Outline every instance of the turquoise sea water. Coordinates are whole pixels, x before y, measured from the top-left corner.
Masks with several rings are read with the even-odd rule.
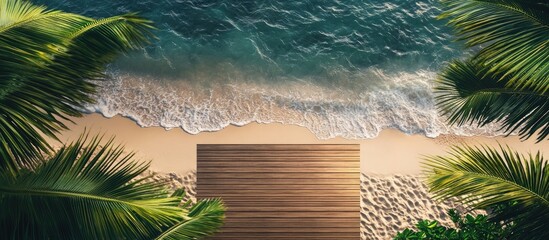
[[[409,0],[374,1],[346,0],[259,0],[255,1],[241,0],[44,0],[36,2],[56,8],[95,17],[102,17],[129,12],[138,12],[155,22],[157,39],[150,47],[121,59],[108,69],[113,80],[102,84],[104,88],[100,91],[97,104],[88,107],[89,111],[100,112],[107,116],[119,114],[132,118],[142,126],[180,127],[191,133],[219,130],[230,124],[243,125],[250,122],[295,124],[307,127],[321,138],[340,136],[351,138],[373,138],[384,128],[396,128],[408,133],[417,133],[433,136],[443,133],[472,134],[493,133],[492,128],[479,129],[448,128],[437,114],[433,101],[432,84],[437,72],[451,59],[464,56],[461,44],[453,42],[451,30],[435,18],[440,12],[438,2],[434,0],[413,1]]]

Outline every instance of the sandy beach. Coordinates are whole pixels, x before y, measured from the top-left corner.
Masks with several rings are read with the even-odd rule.
[[[464,143],[497,146],[497,144],[510,145],[513,149],[524,153],[540,151],[545,152],[549,151],[549,141],[543,141],[537,144],[533,138],[523,142],[517,136],[501,137],[466,137],[443,135],[436,138],[430,138],[419,135],[408,135],[396,130],[384,130],[376,139],[352,140],[340,138],[325,140],[320,140],[307,129],[300,126],[276,124],[260,124],[254,123],[243,126],[230,126],[220,131],[214,132],[205,132],[195,135],[189,134],[180,129],[166,130],[160,127],[142,128],[131,120],[120,116],[106,118],[98,114],[88,114],[81,118],[73,118],[74,124],[68,123],[70,130],[62,132],[59,137],[62,142],[75,140],[86,130],[92,134],[104,134],[106,138],[115,136],[116,142],[125,145],[127,150],[136,152],[139,159],[152,161],[151,170],[162,172],[185,173],[196,169],[196,144],[351,144],[361,144],[361,169],[363,173],[384,175],[397,174],[408,174],[415,175],[420,173],[420,161],[423,155],[444,154],[450,145]],[[59,146],[58,141],[53,144]]]
[[[422,182],[420,174],[421,169],[420,164],[423,155],[445,154],[451,144],[484,144],[492,146],[507,145],[523,153],[540,151],[546,154],[549,149],[549,140],[536,144],[534,138],[523,142],[516,136],[487,138],[489,137],[465,137],[446,135],[433,138],[417,135],[407,135],[396,130],[384,130],[376,139],[352,140],[338,138],[327,140],[319,140],[308,129],[297,126],[277,124],[250,124],[241,127],[231,126],[216,132],[205,132],[195,135],[189,134],[180,129],[166,130],[160,127],[142,128],[130,119],[118,116],[108,119],[98,114],[88,114],[81,118],[73,119],[74,124],[68,124],[71,130],[63,132],[59,137],[62,142],[74,140],[86,130],[93,134],[103,134],[107,137],[116,136],[116,142],[125,145],[128,151],[135,151],[139,160],[151,161],[151,170],[157,173],[156,179],[168,179],[172,188],[184,187],[192,200],[196,192],[196,144],[360,144],[361,154],[361,239],[391,239],[396,233],[408,227],[413,227],[420,219],[435,219],[446,225],[452,225],[445,213],[450,208],[464,209],[458,203],[433,201],[430,197],[427,188]],[[54,145],[61,146],[57,141]]]

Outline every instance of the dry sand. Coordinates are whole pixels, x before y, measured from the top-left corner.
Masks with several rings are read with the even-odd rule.
[[[127,150],[136,151],[139,159],[152,161],[151,170],[159,173],[157,179],[166,179],[171,183],[173,188],[185,187],[190,198],[194,200],[196,180],[194,172],[196,168],[196,144],[203,144],[321,144],[361,144],[361,156],[361,235],[361,239],[391,239],[397,231],[413,226],[419,219],[436,219],[447,225],[451,222],[444,213],[451,208],[461,208],[458,204],[446,202],[442,203],[434,202],[429,196],[427,189],[420,180],[420,160],[423,155],[445,154],[451,144],[485,144],[494,146],[507,144],[516,150],[524,153],[540,151],[546,155],[549,151],[549,141],[544,141],[538,144],[532,139],[522,142],[517,136],[488,138],[484,137],[464,137],[445,135],[433,139],[418,135],[407,135],[396,130],[384,130],[376,139],[358,140],[350,140],[339,138],[327,140],[319,140],[308,130],[302,127],[278,124],[249,124],[243,127],[231,126],[216,132],[205,132],[194,136],[179,129],[166,130],[162,128],[142,128],[129,119],[117,116],[109,119],[97,114],[90,114],[74,120],[76,124],[69,124],[71,130],[63,132],[59,138],[64,142],[74,140],[87,129],[93,134],[104,133],[107,137],[116,136],[117,142],[125,145]]]
[[[533,139],[523,142],[516,136],[491,138],[483,137],[462,137],[446,135],[433,139],[418,135],[408,135],[396,130],[384,130],[376,139],[356,140],[350,140],[339,138],[324,140],[319,140],[307,129],[299,126],[276,124],[261,124],[253,123],[242,127],[231,126],[216,132],[204,132],[197,135],[188,134],[181,129],[166,130],[160,127],[142,128],[129,119],[118,116],[111,118],[105,118],[98,114],[88,114],[81,118],[73,119],[76,124],[68,124],[71,130],[63,132],[60,136],[61,141],[65,142],[74,140],[87,129],[91,134],[102,133],[107,137],[116,136],[116,142],[125,145],[128,150],[136,151],[139,159],[146,160],[153,160],[151,168],[155,171],[183,174],[196,169],[196,144],[346,144],[361,144],[361,169],[363,173],[374,174],[420,174],[420,160],[423,155],[445,154],[450,144],[469,143],[478,143],[491,145],[508,144],[518,151],[525,152],[534,152],[540,150],[549,151],[549,141],[544,141],[536,145]]]

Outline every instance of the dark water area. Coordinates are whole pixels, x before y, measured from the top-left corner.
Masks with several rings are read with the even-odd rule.
[[[94,17],[104,17],[132,12],[136,12],[153,21],[158,29],[155,33],[159,39],[136,59],[121,61],[118,66],[125,70],[172,76],[183,76],[195,69],[214,68],[230,63],[232,67],[254,77],[258,74],[272,80],[279,78],[304,78],[325,79],[337,73],[351,74],[372,67],[401,71],[437,70],[448,60],[460,56],[461,48],[453,42],[450,29],[444,26],[444,22],[434,19],[440,12],[438,1],[433,0],[421,1],[397,0],[390,1],[332,0],[310,0],[298,1],[276,0],[237,1],[217,0],[68,0],[38,1],[51,7]],[[147,63],[148,68],[143,68],[143,62]]]

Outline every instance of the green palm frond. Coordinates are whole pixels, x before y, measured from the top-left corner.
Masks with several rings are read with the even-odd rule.
[[[6,27],[18,22],[20,22],[41,14],[41,13],[45,11],[45,7],[41,6],[37,6],[25,1],[11,1],[3,0],[0,4],[0,32]]]
[[[188,215],[189,219],[176,224],[156,238],[158,240],[172,240],[195,239],[214,234],[216,230],[222,226],[225,212],[225,208],[220,199],[208,199],[206,200],[202,200],[190,208]],[[210,228],[205,228],[205,226],[210,226]]]
[[[76,142],[62,148],[49,158],[44,160],[43,154],[49,153],[50,147],[43,139],[42,134],[55,138],[55,133],[66,127],[61,120],[69,120],[68,116],[80,116],[83,105],[92,102],[96,87],[90,80],[98,80],[104,77],[105,66],[122,53],[142,47],[152,37],[149,31],[152,27],[150,22],[133,14],[129,14],[102,19],[94,19],[59,11],[50,11],[21,0],[0,0],[0,206],[3,210],[0,214],[0,230],[2,237],[10,239],[152,239],[160,235],[166,238],[178,237],[188,239],[195,239],[215,232],[221,224],[224,216],[224,208],[220,200],[203,200],[193,207],[187,204],[180,206],[183,190],[177,190],[170,198],[160,182],[148,181],[149,177],[139,177],[149,166],[132,160],[132,154],[124,155],[122,146],[113,146],[112,140],[101,146],[99,138],[82,137]]]
[[[179,207],[182,192],[169,197],[163,183],[147,181],[150,177],[138,177],[148,168],[148,164],[132,161],[133,154],[124,154],[122,147],[113,145],[112,140],[101,146],[101,138],[96,137],[90,140],[84,137],[74,143],[60,149],[56,154],[27,171],[21,172],[16,177],[4,171],[0,172],[0,205],[3,210],[0,216],[0,230],[4,238],[16,239],[150,239],[175,226],[175,232],[196,236],[214,232],[219,226],[223,218],[224,210],[222,203],[217,200],[206,200],[189,209]]]
[[[541,141],[549,136],[549,93],[540,93],[531,88],[517,90],[506,86],[506,77],[502,77],[501,80],[486,73],[486,69],[473,62],[454,61],[439,76],[435,90],[437,105],[443,115],[447,116],[450,123],[460,125],[474,123],[482,126],[492,122],[501,122],[503,131],[510,133],[518,129],[520,135],[524,138],[528,138],[537,133],[537,140]]]
[[[514,234],[520,239],[549,239],[549,233],[546,229],[546,224],[549,220],[549,166],[540,154],[524,156],[509,149],[501,146],[499,150],[484,146],[480,148],[463,146],[453,148],[449,156],[435,156],[427,158],[424,164],[424,173],[431,191],[437,199],[448,199],[456,197],[464,203],[478,209],[496,208],[502,205],[513,205],[505,210],[494,212],[494,218],[513,221],[515,225]]]
[[[476,59],[484,63],[491,74],[496,74],[508,78],[507,85],[517,89],[529,88],[542,93],[549,91],[549,17],[549,4],[540,0],[527,1],[519,0],[464,0],[460,1],[450,0],[442,0],[446,8],[440,18],[450,18],[449,24],[455,28],[461,40],[466,40],[467,46],[482,46],[480,52],[476,55]]]
[[[84,104],[93,102],[92,95],[97,87],[89,80],[103,77],[106,64],[111,62],[122,53],[143,46],[151,36],[148,30],[152,28],[150,22],[134,15],[130,14],[97,20],[73,14],[56,11],[48,11],[43,7],[38,7],[19,0],[0,0],[0,153],[0,168],[10,168],[14,174],[19,168],[33,163],[42,153],[50,150],[41,134],[55,138],[54,133],[67,127],[60,121],[68,116],[80,116],[79,110]]]
[[[20,1],[0,1],[0,7],[3,11],[0,17],[5,24],[0,34],[0,159],[0,168],[10,168],[13,173],[20,167],[31,164],[39,157],[40,153],[49,149],[39,132],[53,137],[53,133],[65,126],[54,117],[60,117],[64,114],[75,116],[79,114],[66,100],[75,100],[69,95],[80,94],[84,100],[90,101],[87,95],[91,91],[81,91],[79,79],[46,79],[41,72],[54,62],[54,56],[63,54],[66,44],[61,33],[56,34],[52,27],[66,19],[73,19],[73,15],[57,12],[43,12],[41,7],[22,18],[22,22],[8,24],[5,20],[9,9],[4,8],[6,4]],[[9,19],[20,19],[10,15]],[[28,6],[24,4],[14,6]]]
[[[158,183],[142,183],[147,177],[131,182],[130,181],[146,170],[149,165],[132,161],[132,154],[124,155],[121,147],[113,146],[111,140],[101,147],[100,139],[95,137],[86,145],[86,138],[81,138],[76,142],[61,149],[51,158],[26,172],[13,177],[3,172],[0,182],[0,204],[3,209],[0,220],[3,236],[14,239],[29,237],[43,239],[123,239],[141,239],[145,236],[152,236],[181,219],[184,214],[178,206],[180,198],[169,198],[163,186]]]
[[[51,62],[53,57],[64,52],[68,42],[67,35],[79,29],[81,25],[92,20],[83,16],[59,11],[48,11],[45,7],[32,5],[29,2],[17,0],[4,0],[0,2],[0,44],[0,59],[3,60],[0,66],[0,77],[9,76],[22,68],[26,70],[36,70],[36,66],[43,66]]]

